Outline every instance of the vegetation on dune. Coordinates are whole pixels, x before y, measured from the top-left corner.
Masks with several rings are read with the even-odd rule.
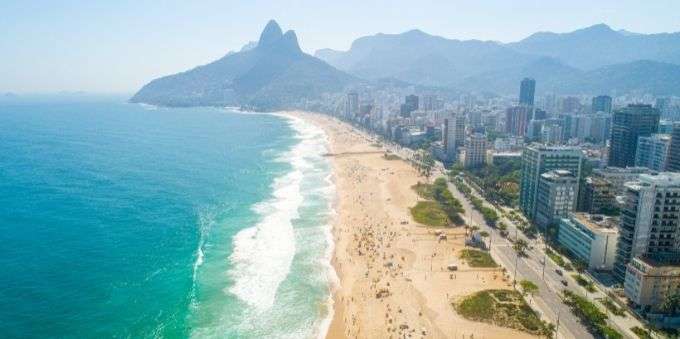
[[[425,183],[418,182],[417,184],[412,186],[412,188],[421,198],[429,200],[433,200],[434,199],[433,192],[433,185]]]
[[[515,291],[507,290],[485,290],[473,294],[464,298],[454,305],[457,312],[466,319],[482,322],[504,327],[511,328],[537,335],[551,336],[555,329],[553,325],[541,320],[537,314],[524,300],[521,294]]]
[[[460,254],[460,258],[465,260],[470,267],[481,268],[495,268],[499,266],[490,255],[488,252],[472,249],[463,249]]]
[[[411,213],[416,221],[423,224],[433,226],[445,226],[451,223],[462,224],[460,213],[465,213],[462,205],[451,193],[448,189],[446,180],[442,177],[435,180],[434,184],[418,183],[411,188],[417,192],[420,197],[429,201],[419,202],[415,207],[411,208]],[[440,221],[444,218],[445,222]]]
[[[398,156],[394,154],[390,153],[385,153],[384,156],[385,159],[388,160],[399,160],[402,159]]]
[[[432,201],[419,201],[415,206],[410,209],[412,215],[415,221],[421,224],[432,226],[445,226],[449,225],[449,219],[446,213],[442,209],[440,205],[436,202]]]

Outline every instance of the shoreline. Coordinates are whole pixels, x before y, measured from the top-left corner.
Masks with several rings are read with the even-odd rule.
[[[435,228],[417,225],[411,218],[409,210],[420,199],[411,188],[415,183],[425,181],[407,161],[386,159],[383,155],[385,150],[367,134],[333,117],[315,113],[292,111],[284,114],[300,118],[324,130],[328,140],[329,157],[335,188],[334,215],[329,220],[333,239],[331,264],[339,281],[330,285],[331,299],[327,305],[332,308],[327,315],[331,319],[326,329],[319,327],[319,337],[334,338],[361,337],[432,337],[439,338],[479,336],[486,338],[536,338],[536,336],[516,330],[464,319],[455,312],[452,305],[459,298],[481,290],[495,288],[510,289],[509,283],[500,277],[499,269],[491,270],[472,269],[460,262],[461,270],[454,273],[445,270],[450,261],[457,261],[460,250],[464,248],[464,229],[460,227]],[[438,230],[446,233],[449,241],[437,241],[435,234]]]
[[[328,210],[329,216],[326,222],[325,232],[326,250],[323,254],[322,265],[326,267],[327,271],[326,273],[329,284],[329,294],[324,303],[327,314],[319,320],[313,332],[320,339],[325,338],[332,324],[335,312],[335,304],[334,291],[338,289],[340,282],[336,268],[333,263],[334,261],[335,241],[333,233],[333,226],[338,215],[337,211],[338,195],[335,173],[332,162],[328,160],[329,172],[324,179],[335,196],[328,201]],[[324,139],[321,143],[325,150],[329,152],[331,144],[328,134],[322,127],[292,112],[284,111],[279,112],[263,113],[254,113],[257,114],[265,114],[278,116],[293,122],[298,122],[317,129],[323,134]],[[318,155],[323,156],[323,154]]]

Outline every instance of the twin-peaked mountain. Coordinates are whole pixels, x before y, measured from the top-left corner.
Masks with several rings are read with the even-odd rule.
[[[537,92],[553,92],[559,94],[623,94],[632,92],[662,95],[680,95],[680,33],[641,34],[615,30],[601,24],[567,33],[539,32],[513,44],[490,41],[449,39],[414,30],[399,34],[377,34],[356,39],[348,51],[318,50],[313,57],[300,50],[295,32],[283,33],[277,22],[269,21],[257,42],[250,42],[238,52],[231,52],[217,61],[180,73],[153,80],[134,95],[131,101],[168,106],[243,106],[266,110],[301,107],[307,99],[321,99],[325,93],[337,94],[358,84],[371,84],[377,86],[402,86],[419,85],[463,92],[473,91],[500,94],[516,94],[520,79],[533,76],[537,82]]]
[[[354,77],[336,69],[319,59],[302,52],[298,44],[296,34],[291,30],[284,34],[276,21],[269,21],[256,44],[250,43],[239,52],[231,53],[216,61],[184,72],[156,79],[147,84],[132,97],[131,102],[136,102],[166,106],[249,106],[261,109],[276,109],[294,107],[304,99],[320,97],[324,93],[338,92],[351,83],[357,81]]]

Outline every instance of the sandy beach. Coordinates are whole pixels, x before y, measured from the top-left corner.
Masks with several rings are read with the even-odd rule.
[[[486,289],[511,288],[499,269],[469,268],[457,256],[464,247],[465,228],[461,227],[436,228],[419,225],[412,220],[409,210],[420,199],[410,186],[425,181],[410,164],[401,160],[389,160],[384,157],[384,150],[365,134],[336,119],[324,115],[302,112],[289,112],[324,129],[329,139],[330,154],[337,188],[337,216],[333,226],[335,245],[333,264],[341,281],[334,293],[334,315],[328,333],[327,338],[529,338],[535,336],[515,330],[467,320],[459,316],[452,306],[453,302],[471,293]],[[447,271],[447,264],[456,263],[460,269],[456,272]],[[446,240],[438,241],[436,231],[443,231],[447,236]]]

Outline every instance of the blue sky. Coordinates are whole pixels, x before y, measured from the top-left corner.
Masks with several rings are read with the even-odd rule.
[[[429,33],[449,38],[495,40],[506,42],[519,40],[537,31],[565,32],[599,23],[606,23],[614,28],[643,33],[670,32],[680,31],[680,1],[672,0],[639,1],[625,0],[514,1],[510,0],[370,1],[347,0],[339,1],[269,1],[261,0],[239,1],[126,1],[22,1],[2,0],[0,6],[0,92],[52,92],[56,91],[133,92],[152,78],[181,71],[214,60],[256,38],[268,19],[276,19],[284,30],[295,29],[304,50],[311,53],[320,48],[347,49],[355,38],[380,32],[397,33],[417,28]]]

